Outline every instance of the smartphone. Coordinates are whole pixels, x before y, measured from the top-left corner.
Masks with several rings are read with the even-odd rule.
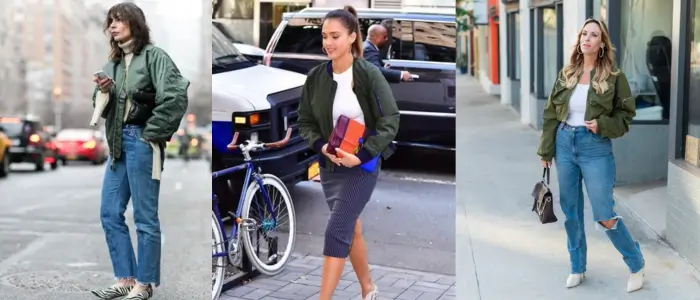
[[[414,79],[418,79],[419,77],[419,75],[411,74],[411,77]]]
[[[109,78],[105,72],[101,70],[98,71],[93,74],[93,75],[97,77],[99,79]]]

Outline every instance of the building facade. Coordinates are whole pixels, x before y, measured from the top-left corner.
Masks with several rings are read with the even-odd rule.
[[[683,255],[687,257],[696,265],[700,264],[700,164],[698,160],[700,129],[700,0],[657,1],[653,0],[513,0],[501,0],[499,5],[500,17],[500,101],[519,114],[521,122],[537,129],[541,128],[543,108],[558,72],[574,53],[578,30],[589,16],[606,22],[612,42],[616,49],[615,62],[627,77],[637,104],[637,116],[633,119],[629,134],[613,141],[616,160],[616,185],[652,185],[659,182],[664,193],[656,199],[658,207],[664,209],[665,221],[662,232],[657,232]]]
[[[215,5],[216,11],[214,18],[229,26],[234,34],[236,39],[243,43],[254,45],[261,48],[265,48],[275,30],[281,21],[283,13],[298,11],[308,7],[342,7],[346,5],[351,5],[356,8],[379,8],[390,9],[430,7],[455,8],[455,2],[447,0],[217,0]]]
[[[18,32],[21,28],[22,14],[17,12],[15,1],[2,1],[0,4],[0,114],[17,114],[26,110],[27,87],[25,79],[26,73],[26,61],[18,42],[21,38]]]

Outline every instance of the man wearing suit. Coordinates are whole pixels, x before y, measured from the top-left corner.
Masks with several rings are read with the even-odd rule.
[[[368,29],[368,36],[364,43],[363,55],[364,59],[377,66],[389,83],[398,83],[402,80],[407,82],[412,80],[411,74],[407,71],[393,70],[385,66],[381,58],[379,48],[388,40],[387,27],[377,24],[373,24]]]

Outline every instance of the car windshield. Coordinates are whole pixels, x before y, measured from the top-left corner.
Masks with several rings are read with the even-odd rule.
[[[90,130],[64,130],[59,132],[56,136],[56,140],[58,141],[77,140],[88,140],[93,138],[93,132]]]
[[[212,65],[219,66],[236,63],[244,62],[248,61],[233,45],[229,40],[216,26],[212,26]]]
[[[4,130],[5,135],[9,136],[10,137],[18,136],[21,134],[22,130],[22,125],[21,123],[13,122],[1,122],[0,120],[0,125]]]

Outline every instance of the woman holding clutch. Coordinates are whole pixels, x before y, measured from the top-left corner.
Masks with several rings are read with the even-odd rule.
[[[371,277],[359,218],[377,183],[381,159],[387,159],[394,151],[392,142],[398,130],[399,122],[399,112],[390,87],[378,68],[362,58],[363,44],[355,8],[347,7],[332,11],[325,16],[322,29],[323,50],[331,59],[311,70],[303,87],[298,119],[300,134],[317,152],[324,155],[319,159],[321,167],[321,183],[331,211],[326,230],[323,253],[324,261],[319,300],[330,300],[342,274],[345,260],[348,255],[361,286],[362,299],[376,299],[378,290]],[[329,149],[328,141],[338,120],[347,118],[365,125],[365,140],[354,154],[340,149]]]
[[[107,169],[103,180],[100,217],[117,283],[104,289],[92,291],[94,295],[102,299],[114,299],[126,296],[123,300],[143,300],[152,298],[154,287],[160,285],[161,237],[158,209],[160,178],[162,169],[164,145],[177,130],[187,108],[187,90],[190,82],[182,77],[173,61],[163,50],[152,45],[144,13],[134,3],[115,4],[108,12],[104,29],[109,32],[111,49],[109,60],[102,70],[109,76],[95,79],[96,87],[93,103],[107,103],[101,115],[105,118],[106,134],[110,152]],[[133,211],[137,232],[138,257],[135,254],[124,215],[129,199],[133,200]]]

